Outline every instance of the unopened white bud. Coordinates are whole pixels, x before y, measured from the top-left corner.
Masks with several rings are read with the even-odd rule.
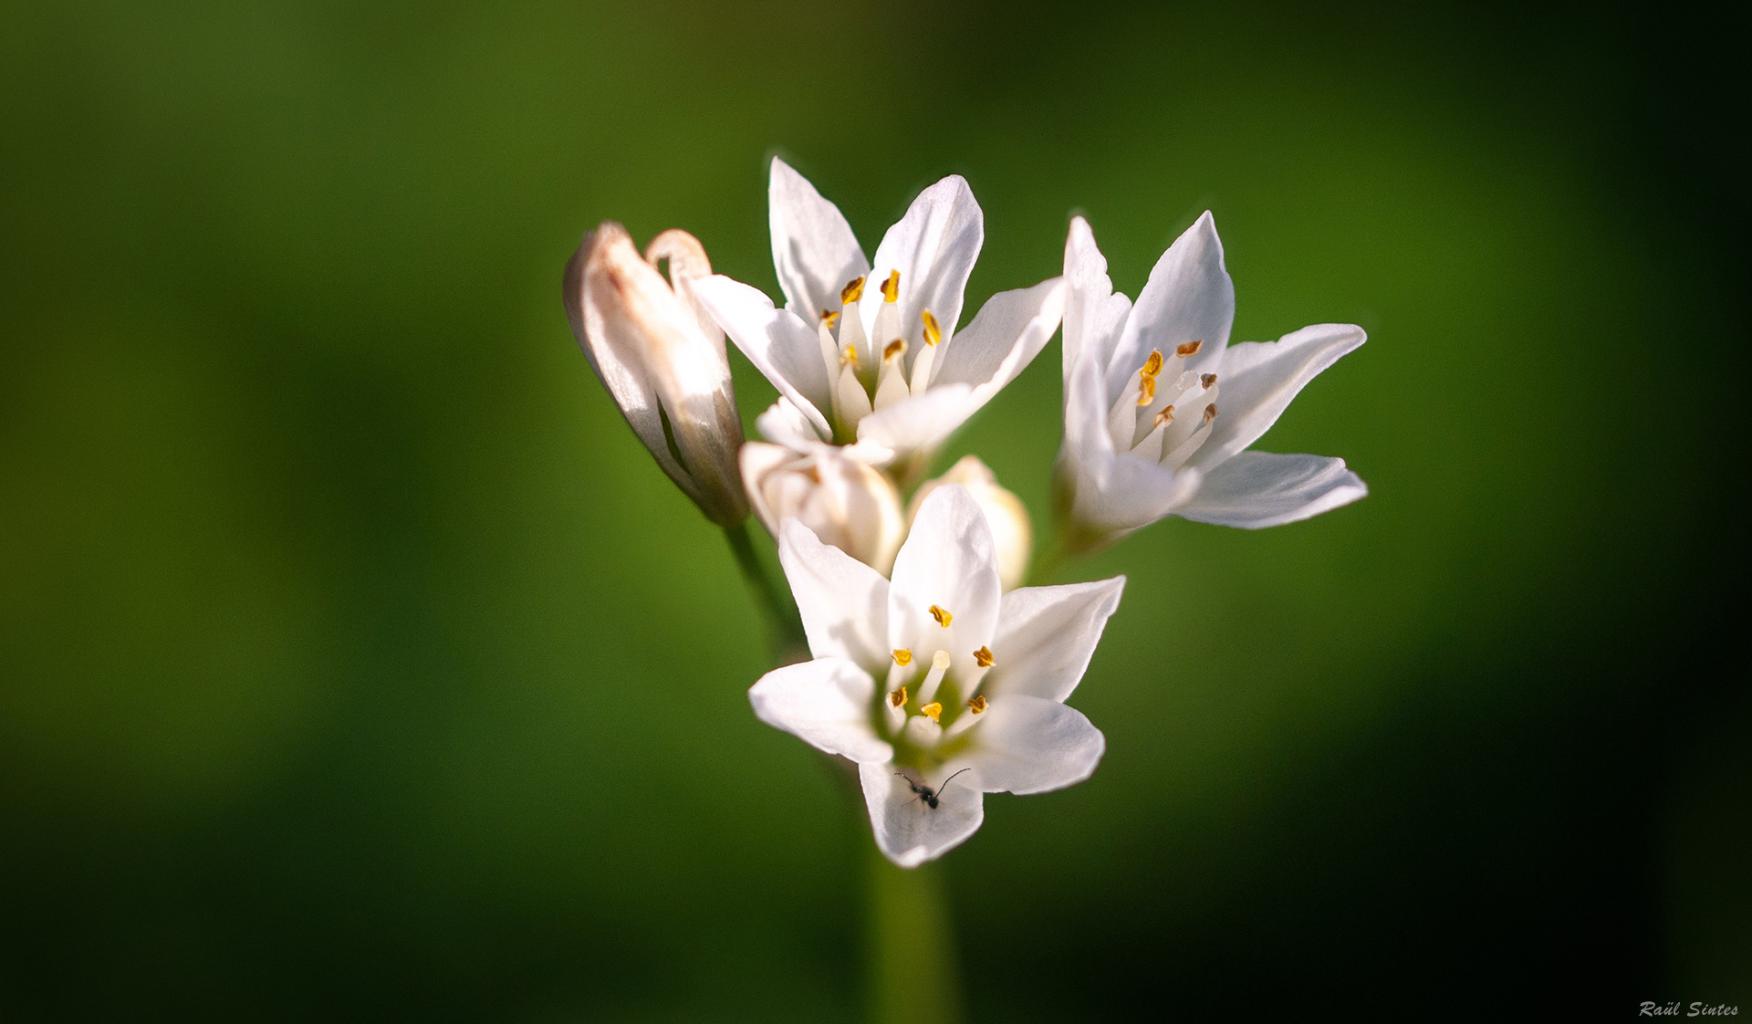
[[[824,446],[804,454],[775,445],[751,441],[743,446],[741,459],[744,482],[756,513],[775,537],[783,520],[796,517],[820,539],[885,574],[890,569],[903,536],[903,518],[899,494],[887,477],[871,465]]]

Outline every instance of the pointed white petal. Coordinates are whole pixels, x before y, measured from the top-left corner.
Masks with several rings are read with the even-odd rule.
[[[1189,358],[1175,360],[1178,369],[1204,372],[1217,362],[1229,336],[1235,307],[1233,284],[1223,264],[1222,246],[1208,210],[1158,260],[1127,321],[1106,371],[1107,393],[1117,395],[1127,376],[1135,373],[1153,348],[1172,358],[1175,347],[1194,340],[1202,343],[1197,353]]]
[[[1103,368],[1107,365],[1131,308],[1129,297],[1115,292],[1107,270],[1107,261],[1099,250],[1088,222],[1080,216],[1073,218],[1067,239],[1064,260],[1064,276],[1067,283],[1062,358],[1063,373],[1068,381],[1075,359],[1087,349]]]
[[[1063,701],[1073,692],[1085,672],[1107,622],[1117,608],[1125,582],[1124,576],[1096,582],[1058,586],[1024,588],[1003,594],[997,633],[991,648],[997,661],[982,685],[995,699],[1019,695]]]
[[[965,179],[953,174],[928,187],[915,199],[901,220],[889,229],[876,251],[860,311],[866,330],[872,330],[883,300],[879,286],[894,269],[900,271],[899,322],[909,343],[917,344],[921,335],[920,310],[931,309],[946,336],[954,332],[962,310],[964,289],[983,242],[983,215]]]
[[[965,758],[979,778],[981,788],[988,792],[1006,791],[1018,794],[1036,793],[1067,787],[1090,777],[1105,749],[1104,736],[1079,712],[1055,701],[1036,697],[1003,695],[993,698],[974,734],[974,745]]]
[[[964,385],[943,385],[909,397],[868,415],[858,423],[859,444],[896,453],[933,451],[961,426],[977,408],[974,390]]]
[[[812,653],[818,656],[839,656],[870,668],[886,664],[892,647],[886,642],[890,584],[880,573],[835,547],[824,543],[806,526],[794,518],[780,524],[779,556],[792,590]]]
[[[862,763],[886,765],[893,754],[892,747],[876,735],[870,721],[876,685],[872,677],[858,666],[839,658],[821,658],[777,669],[764,675],[748,692],[756,716],[768,724],[795,735],[821,750]]]
[[[1308,326],[1271,343],[1251,342],[1234,345],[1225,352],[1220,363],[1221,413],[1211,426],[1212,435],[1190,462],[1211,471],[1217,464],[1248,447],[1275,423],[1296,395],[1313,378],[1343,356],[1362,345],[1367,336],[1360,326],[1341,324]]]
[[[954,781],[939,797],[938,807],[932,808],[912,792],[906,780],[894,774],[898,769],[892,764],[860,763],[859,774],[878,847],[893,863],[910,869],[942,855],[970,837],[983,822],[983,795],[978,789],[965,784],[973,772]],[[937,788],[942,779],[917,779],[922,784]]]
[[[973,678],[977,668],[972,652],[991,643],[998,623],[1000,585],[991,530],[977,502],[960,485],[945,485],[926,498],[897,557],[889,590],[888,649],[909,648],[922,659],[939,649],[950,652],[953,673],[960,678]],[[945,628],[930,613],[933,604],[951,613],[950,624]]]
[[[788,311],[774,309],[771,300],[757,290],[720,274],[691,282],[694,296],[757,369],[787,398],[791,400],[823,437],[832,435],[823,411],[832,408],[826,366],[821,358],[818,331]]]
[[[1368,491],[1361,479],[1338,458],[1243,451],[1207,472],[1190,498],[1175,510],[1176,514],[1196,521],[1245,528],[1262,528],[1305,519],[1364,497]]]
[[[840,291],[850,280],[867,273],[870,265],[839,208],[821,196],[814,186],[776,156],[772,162],[769,186],[769,221],[775,270],[790,310],[807,322],[813,322],[823,310],[840,310]]]
[[[823,444],[822,438],[809,418],[791,400],[781,397],[756,418],[756,430],[767,440],[795,451],[809,451],[815,446]]]
[[[1007,291],[991,296],[970,324],[943,347],[932,381],[936,385],[965,384],[972,387],[976,408],[986,403],[1029,364],[1056,331],[1062,318],[1064,298],[1063,278],[1054,278],[1027,289]]]

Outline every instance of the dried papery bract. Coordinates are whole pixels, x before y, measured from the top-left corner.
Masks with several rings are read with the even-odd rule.
[[[1025,581],[1032,549],[1033,532],[1026,506],[1017,495],[999,485],[992,470],[976,456],[968,455],[956,462],[948,472],[921,485],[908,507],[908,525],[915,521],[922,503],[940,487],[952,484],[964,487],[983,512],[992,532],[996,561],[1001,582],[1006,589],[1018,588]]]
[[[699,241],[685,231],[669,230],[655,238],[643,258],[622,226],[607,221],[585,237],[566,268],[562,294],[575,337],[631,427],[667,475],[715,522],[726,527],[741,523],[749,513],[737,461],[742,439],[722,333],[693,300],[693,283],[711,273],[710,263]],[[666,282],[657,265],[666,260],[670,276]]]
[[[797,518],[824,543],[832,545],[885,575],[890,569],[905,531],[900,498],[894,485],[880,470],[824,445],[808,453],[797,453],[781,446],[753,441],[744,444],[741,458],[745,482],[756,514],[776,538],[785,519]]]

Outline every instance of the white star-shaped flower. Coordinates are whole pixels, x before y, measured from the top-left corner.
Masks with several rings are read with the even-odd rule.
[[[1064,267],[1068,290],[1064,328],[1065,435],[1058,466],[1060,490],[1069,497],[1070,518],[1082,541],[1095,545],[1171,514],[1207,523],[1256,528],[1297,521],[1359,499],[1368,493],[1361,479],[1338,458],[1253,452],[1245,450],[1270,427],[1309,380],[1365,341],[1365,332],[1355,325],[1329,324],[1306,327],[1271,343],[1228,344],[1235,296],[1212,217],[1208,211],[1161,256],[1134,306],[1114,289],[1087,222],[1074,218],[1067,242]]]
[[[959,485],[946,485],[929,495],[896,559],[891,581],[789,519],[781,530],[780,557],[796,599],[814,659],[767,673],[749,691],[757,717],[826,751],[856,762],[879,849],[895,863],[909,868],[939,856],[968,838],[983,821],[983,795],[988,792],[1037,793],[1072,785],[1090,776],[1104,750],[1104,737],[1082,714],[1063,703],[1080,681],[1123,589],[1124,577],[1092,583],[1001,591],[990,529],[976,501]]]
[[[788,303],[780,310],[758,290],[720,275],[693,283],[695,296],[750,360],[780,390],[781,402],[758,420],[767,439],[800,449],[825,443],[850,446],[869,461],[922,460],[1021,371],[1050,339],[1062,318],[1062,279],[994,295],[964,329],[958,330],[965,286],[983,241],[983,216],[965,180],[952,174],[926,189],[882,239],[873,260],[867,259],[841,212],[798,173],[775,157],[771,170],[769,209],[775,271]]]

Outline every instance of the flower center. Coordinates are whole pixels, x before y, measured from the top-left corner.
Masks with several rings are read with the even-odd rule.
[[[963,750],[973,738],[970,734],[991,705],[991,696],[980,689],[988,672],[996,663],[997,657],[988,645],[966,652],[972,662],[954,657],[943,645],[953,614],[939,605],[930,606],[935,625],[927,625],[927,632],[942,635],[929,637],[916,648],[895,648],[884,689],[878,694],[873,714],[877,731],[895,747],[895,762],[929,773]],[[929,659],[918,656],[928,649],[931,653]]]
[[[867,415],[927,389],[944,340],[942,328],[930,310],[921,310],[918,325],[902,324],[899,303],[901,280],[899,270],[891,270],[880,286],[883,301],[874,322],[873,337],[866,334],[858,308],[865,291],[866,278],[855,278],[841,290],[841,310],[821,310],[817,331],[822,355],[831,382],[832,418],[836,442],[845,443],[855,440],[857,425]]]
[[[1190,358],[1202,349],[1203,340],[1194,340],[1175,346],[1172,362],[1159,350],[1153,350],[1110,408],[1107,427],[1116,448],[1178,470],[1208,439],[1217,413],[1218,374],[1212,373],[1197,374],[1180,368],[1179,362]]]

